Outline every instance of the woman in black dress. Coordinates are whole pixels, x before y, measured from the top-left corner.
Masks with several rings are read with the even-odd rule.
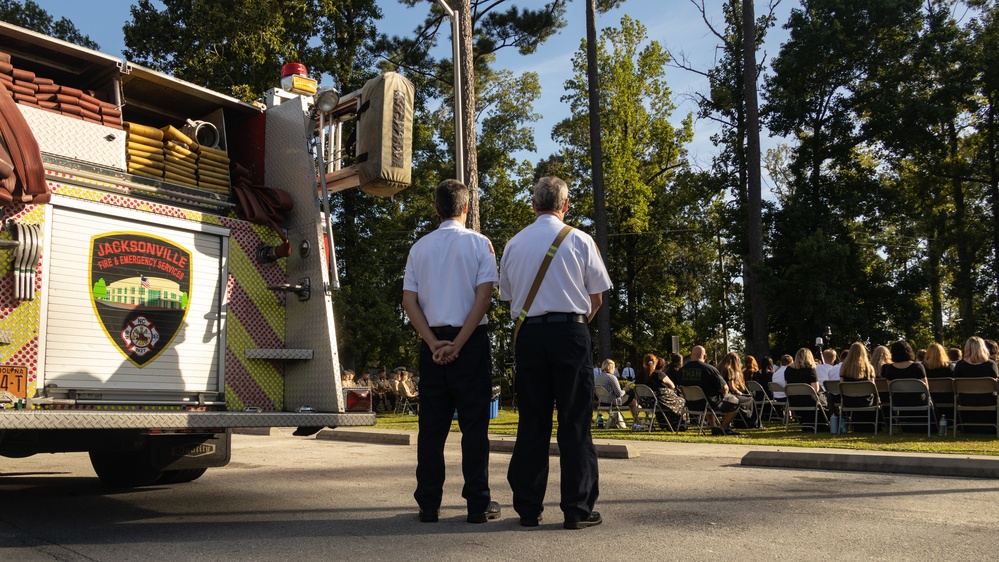
[[[892,362],[881,367],[881,376],[889,381],[901,379],[918,379],[928,386],[925,369],[923,365],[915,361],[915,354],[910,344],[903,340],[893,343],[890,347],[891,358]],[[925,406],[929,398],[926,393],[910,393],[900,394],[896,393],[889,398],[887,414],[891,415],[890,406],[894,404],[900,406]],[[919,426],[903,427],[903,431],[917,428]]]
[[[999,369],[992,359],[985,341],[981,338],[976,336],[968,339],[965,344],[962,361],[957,362],[954,368],[954,379],[962,378],[983,377],[999,378]],[[960,414],[961,422],[976,423],[995,423],[995,414],[984,411],[980,412],[973,411]],[[961,398],[961,405],[970,406],[991,406],[996,404],[996,396],[974,395],[967,395]],[[979,426],[961,427],[962,432],[975,433],[994,433],[992,428]]]
[[[759,422],[752,394],[746,386],[740,356],[736,353],[732,352],[725,355],[717,368],[728,386],[728,392],[739,398],[741,416],[734,421],[746,428],[758,427]]]
[[[927,348],[925,360],[923,365],[927,379],[940,378],[952,378],[954,369],[943,346],[937,343],[933,343]]]
[[[882,366],[881,371],[881,377],[889,380],[904,379],[917,379],[926,382],[926,373],[923,365],[915,361],[915,355],[911,346],[908,342],[900,340],[890,345],[891,363]]]
[[[954,378],[986,377],[999,378],[999,370],[996,363],[991,359],[985,343],[982,338],[975,336],[968,339],[966,342],[962,360],[957,363],[954,368]]]
[[[815,367],[814,357],[809,348],[800,348],[795,355],[794,362],[785,369],[784,374],[785,384],[800,383],[808,384],[815,390],[819,406],[823,411],[827,410],[827,400],[825,394],[821,392],[818,382],[818,377]],[[804,426],[814,423],[814,413],[807,411],[796,411],[794,415],[800,417]],[[796,407],[811,405],[802,403],[803,397],[793,397],[794,401],[789,397],[789,404]]]
[[[874,367],[869,361],[866,347],[860,342],[854,342],[850,347],[839,373],[841,382],[845,383],[859,381],[869,381],[873,382],[875,378]],[[851,426],[854,431],[868,430],[875,431],[876,412],[862,412],[854,412],[851,417]],[[844,407],[868,407],[874,405],[874,396],[865,397],[845,396],[841,400]]]
[[[672,354],[671,363],[667,366],[663,358],[658,358],[652,354],[646,354],[643,359],[642,371],[640,377],[642,381],[637,384],[644,384],[650,387],[656,395],[664,414],[657,412],[657,420],[661,429],[665,430],[669,428],[663,415],[668,419],[673,428],[678,428],[681,424],[684,405],[684,399],[675,392],[675,385],[669,374],[675,374],[682,365],[682,357],[677,354]],[[654,405],[642,403],[640,407],[650,408]]]

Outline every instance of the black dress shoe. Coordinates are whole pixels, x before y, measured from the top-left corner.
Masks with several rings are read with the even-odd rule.
[[[535,527],[539,526],[543,518],[541,514],[539,514],[535,517],[520,517],[520,525],[526,527]]]
[[[585,520],[566,520],[564,523],[564,529],[581,529],[601,524],[602,523],[602,519],[598,511],[592,511],[590,515]]]
[[[477,514],[468,514],[467,519],[467,523],[485,523],[486,521],[499,518],[501,513],[501,509],[498,503],[494,501],[490,501],[485,512]]]
[[[439,518],[439,511],[426,512],[420,509],[419,514],[419,519],[421,522],[428,523],[438,522]]]

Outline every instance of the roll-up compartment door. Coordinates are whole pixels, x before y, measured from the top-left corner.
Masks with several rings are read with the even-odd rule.
[[[44,349],[44,383],[55,395],[69,389],[98,391],[93,397],[120,400],[131,395],[137,401],[202,392],[219,392],[221,388],[222,300],[226,237],[221,233],[205,229],[193,222],[190,229],[176,227],[183,221],[166,221],[125,210],[146,220],[140,221],[108,207],[54,207],[52,211]]]

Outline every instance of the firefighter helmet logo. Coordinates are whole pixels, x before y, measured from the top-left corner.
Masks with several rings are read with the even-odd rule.
[[[143,316],[139,316],[130,321],[122,331],[121,336],[128,350],[141,357],[153,350],[158,342],[160,337],[155,325]]]
[[[94,236],[91,241],[90,272],[90,284],[93,305],[98,319],[109,338],[131,363],[140,368],[156,359],[180,333],[189,307],[191,283],[191,252],[167,240],[142,233],[116,232]]]

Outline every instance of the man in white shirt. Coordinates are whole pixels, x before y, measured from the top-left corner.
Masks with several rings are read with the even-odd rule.
[[[824,389],[825,381],[830,379],[829,374],[830,370],[833,369],[837,356],[835,350],[831,349],[827,349],[821,352],[822,362],[816,365],[817,381],[820,387]]]
[[[635,381],[635,371],[631,366],[631,362],[626,362],[625,367],[622,371],[622,378],[628,381]]]
[[[828,380],[833,380],[837,381],[840,380],[840,370],[843,363],[847,359],[848,350],[843,350],[840,355],[837,363],[827,372]]]
[[[561,484],[561,507],[564,517],[564,529],[581,529],[602,523],[602,517],[593,508],[599,493],[597,458],[590,431],[593,404],[592,343],[587,323],[594,318],[611,283],[607,270],[592,237],[577,229],[570,229],[561,244],[553,251],[554,241],[566,225],[562,222],[568,209],[568,187],[562,179],[543,176],[535,187],[532,204],[537,219],[508,242],[501,261],[500,291],[502,300],[510,300],[511,318],[525,317],[515,342],[516,378],[515,386],[520,414],[516,441],[508,472],[508,480],[513,491],[513,502],[522,526],[534,527],[540,523],[548,477],[553,408],[557,405],[559,424],[557,439],[560,452]],[[532,303],[525,307],[528,295],[546,254],[553,258]]]
[[[420,508],[419,517],[422,522],[438,522],[445,478],[444,447],[456,411],[462,436],[462,471],[465,481],[462,494],[467,503],[467,522],[482,523],[500,516],[500,505],[491,500],[488,478],[489,443],[488,438],[489,411],[492,394],[492,366],[486,314],[498,276],[493,248],[487,238],[465,227],[469,196],[467,187],[454,180],[445,180],[435,189],[435,209],[442,222],[437,229],[418,240],[410,250],[405,271],[402,303],[410,321],[423,340],[419,354],[420,387],[420,405],[415,498]]]
[[[789,355],[786,354],[781,356],[780,361],[780,366],[774,373],[771,381],[777,383],[782,387],[786,386],[785,372],[786,368],[793,362],[793,358]],[[775,399],[785,400],[787,395],[783,392],[774,392],[773,394]]]

